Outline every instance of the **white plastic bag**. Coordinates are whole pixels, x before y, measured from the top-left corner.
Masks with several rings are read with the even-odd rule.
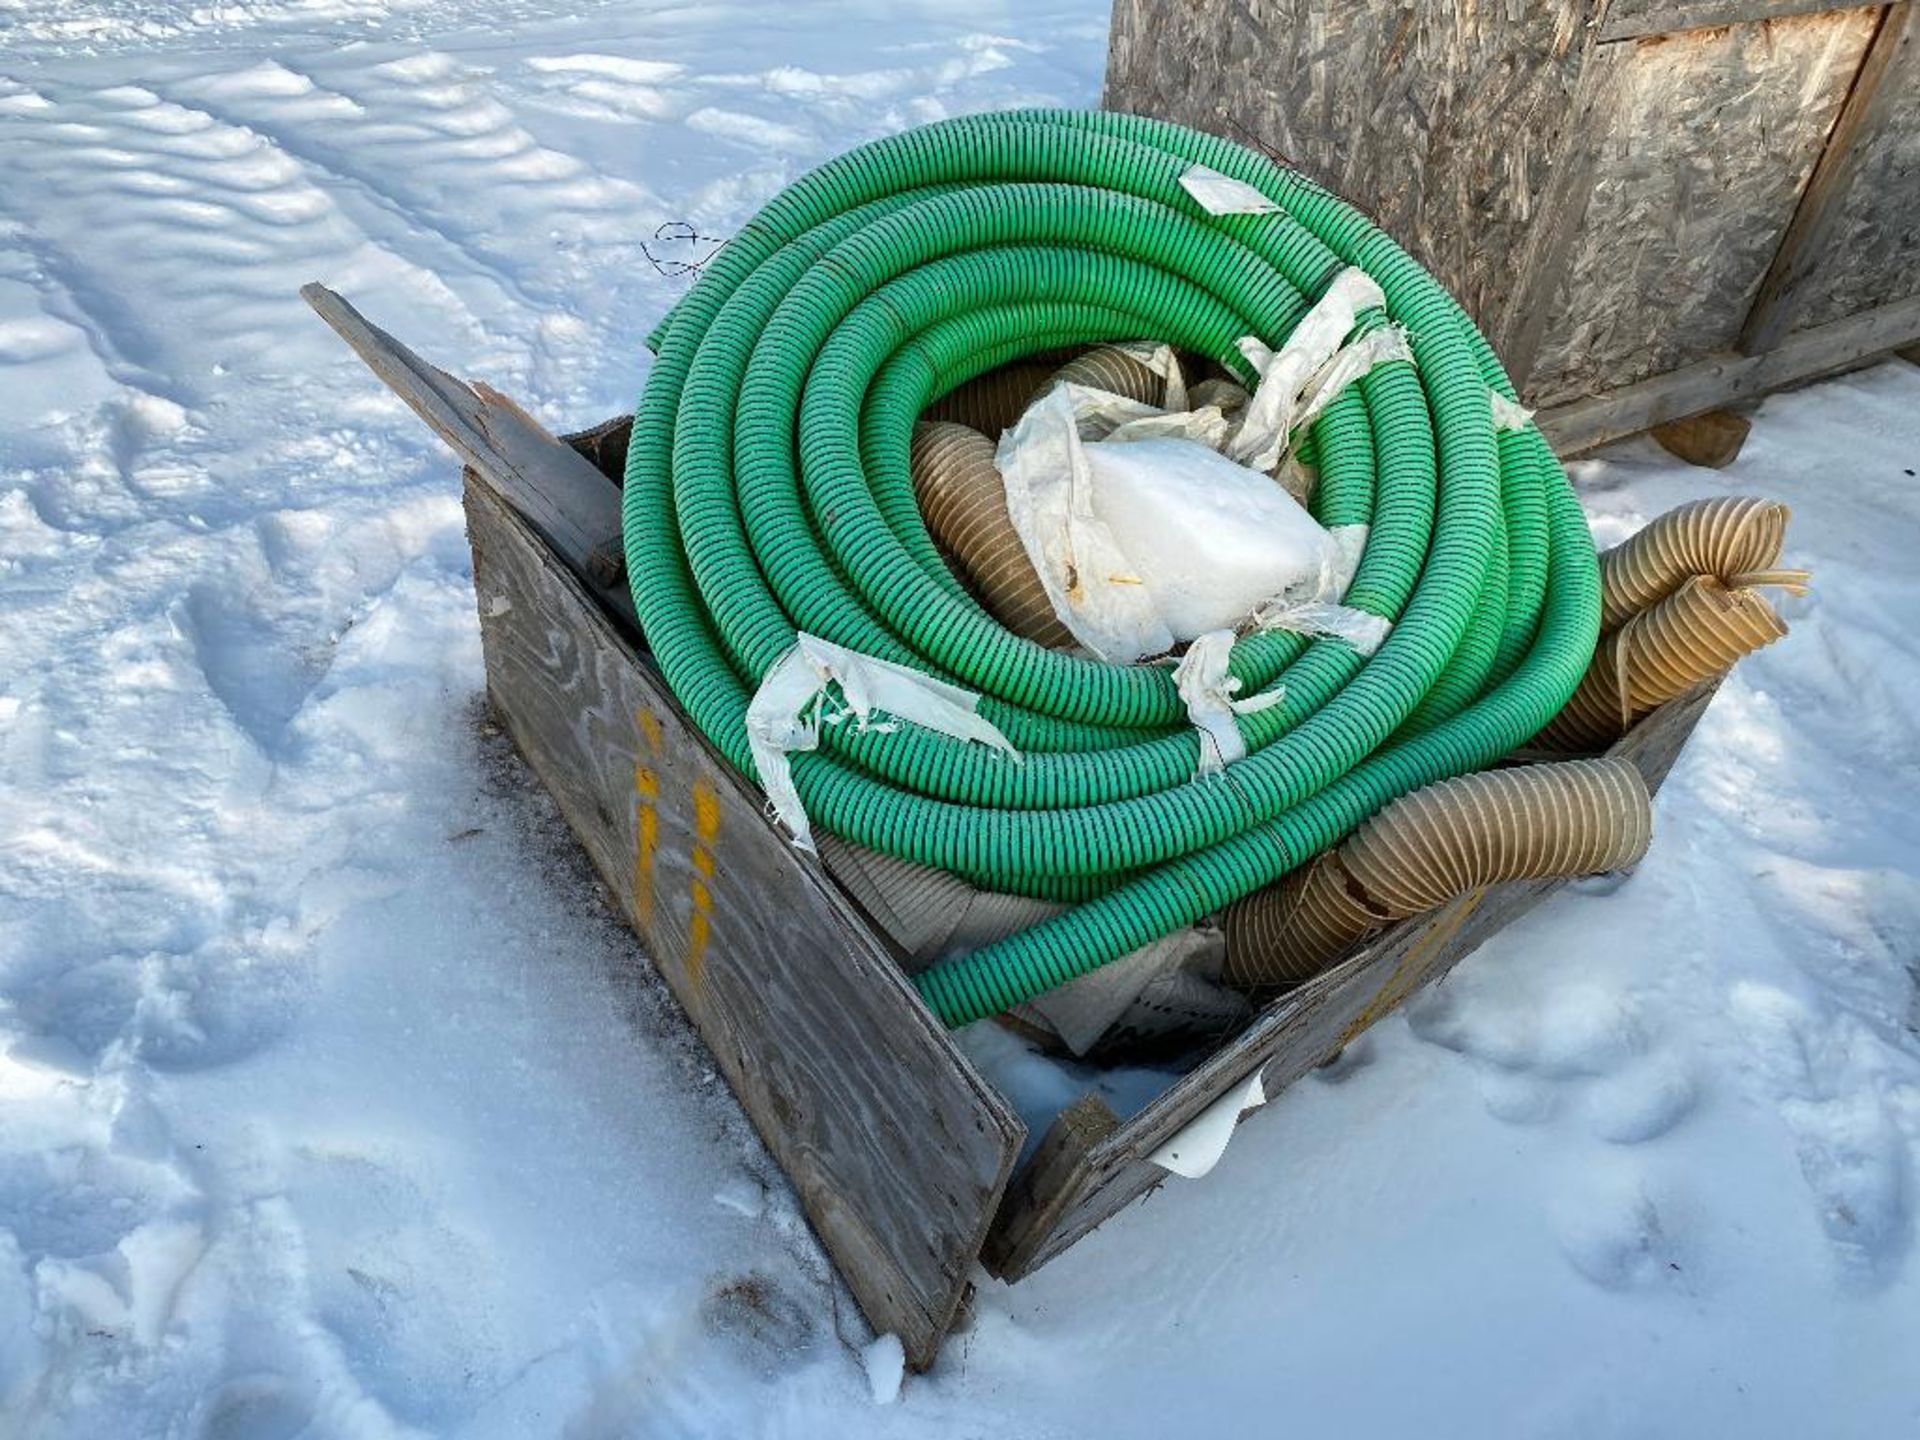
[[[1092,508],[1154,604],[1175,641],[1187,641],[1244,622],[1264,601],[1304,588],[1315,588],[1323,568],[1333,562],[1333,538],[1281,487],[1268,476],[1238,464],[1195,440],[1180,438],[1149,438],[1084,446],[1091,473]]]

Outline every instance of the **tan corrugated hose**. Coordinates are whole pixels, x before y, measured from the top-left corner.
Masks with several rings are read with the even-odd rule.
[[[1678,591],[1632,617],[1600,641],[1594,661],[1567,706],[1541,734],[1540,743],[1550,749],[1574,751],[1604,748],[1640,718],[1709,677],[1721,673],[1744,656],[1784,636],[1788,628],[1757,588],[1729,588],[1713,576],[1697,575],[1687,579]]]
[[[1805,583],[1805,571],[1774,571],[1782,551],[1790,509],[1784,504],[1757,497],[1715,497],[1684,504],[1655,518],[1630,538],[1601,555],[1603,635],[1678,590],[1692,576],[1714,576],[1730,587],[1763,583],[1774,575],[1788,577],[1775,583]]]
[[[932,537],[983,605],[1009,630],[1039,644],[1058,649],[1073,647],[1073,637],[1059,618],[1009,516],[1004,485],[994,461],[995,442],[966,425],[942,421],[921,421],[915,425],[911,448],[911,469],[916,498]]]
[[[1227,950],[1224,977],[1230,984],[1255,990],[1299,983],[1327,969],[1361,938],[1397,918],[1418,914],[1486,886],[1508,881],[1595,873],[1630,866],[1645,854],[1651,835],[1651,801],[1643,777],[1630,761],[1603,758],[1509,768],[1464,776],[1411,792],[1368,819],[1339,849],[1229,907],[1224,917]]]
[[[1718,497],[1685,504],[1659,516],[1632,537],[1601,555],[1603,634],[1584,680],[1561,714],[1543,730],[1538,743],[1548,749],[1575,751],[1604,748],[1644,715],[1787,633],[1787,628],[1759,587],[1776,586],[1801,594],[1810,576],[1805,570],[1778,568],[1790,511],[1784,504],[1755,497]]]
[[[961,385],[927,407],[921,419],[965,424],[996,443],[1003,431],[1013,426],[1041,387],[1051,380],[1061,362],[1055,360],[1037,363],[1019,362],[989,370]]]
[[[921,418],[968,425],[996,443],[1004,430],[1011,428],[1041,391],[1052,383],[1069,382],[1116,393],[1154,406],[1165,404],[1166,379],[1118,346],[1101,345],[1066,360],[1022,361],[992,369],[961,385],[926,408]]]

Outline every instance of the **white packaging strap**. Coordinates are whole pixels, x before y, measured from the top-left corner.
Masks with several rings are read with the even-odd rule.
[[[1334,527],[1328,532],[1334,543],[1325,556],[1315,586],[1309,594],[1277,597],[1257,609],[1251,621],[1255,629],[1282,629],[1312,636],[1342,639],[1364,658],[1375,653],[1391,631],[1391,621],[1342,603],[1365,547],[1369,526],[1361,524]]]
[[[1281,207],[1252,186],[1203,165],[1193,164],[1179,178],[1179,184],[1211,215],[1257,214],[1276,213]]]
[[[1397,342],[1361,337],[1351,358],[1341,356],[1342,346],[1363,310],[1384,305],[1384,296],[1378,285],[1357,266],[1343,269],[1277,352],[1254,337],[1242,337],[1238,347],[1260,377],[1239,429],[1228,449],[1229,457],[1256,470],[1271,471],[1286,451],[1292,434],[1300,426],[1302,406],[1317,402],[1316,415],[1351,382],[1385,359],[1406,358],[1404,335]]]
[[[1292,422],[1288,437],[1311,425],[1346,387],[1366,374],[1377,365],[1393,360],[1412,361],[1413,357],[1404,329],[1397,325],[1388,325],[1372,331],[1344,346],[1310,378]]]
[[[1188,407],[1188,390],[1176,350],[1168,343],[1152,341],[1119,342],[1115,347],[1162,379],[1165,386],[1163,409],[1170,411],[1182,411]]]
[[[965,741],[978,741],[1018,757],[1016,749],[992,723],[977,713],[980,695],[918,671],[800,632],[795,646],[770,668],[749,703],[745,722],[751,755],[774,815],[787,827],[797,848],[814,852],[809,819],[792,781],[789,753],[817,749],[822,723],[837,724],[852,716],[862,729],[892,730],[891,724],[871,721],[875,709]],[[826,686],[839,683],[845,707],[832,715],[823,714]]]
[[[1091,473],[1081,439],[1075,396],[1106,394],[1071,385],[1055,387],[1030,406],[1013,428],[1002,435],[995,459],[1004,483],[1010,519],[1058,617],[1081,645],[1099,658],[1121,663],[1172,649],[1175,640],[1149,591],[1132,569],[1109,529],[1093,512]]]
[[[1496,432],[1509,432],[1523,430],[1532,419],[1535,412],[1506,397],[1496,390],[1490,388],[1489,394],[1493,425]]]
[[[1225,628],[1194,639],[1172,675],[1191,722],[1201,733],[1200,761],[1196,772],[1201,775],[1216,773],[1246,755],[1246,744],[1233,717],[1275,706],[1285,698],[1283,688],[1244,698],[1235,698],[1244,682],[1229,673],[1228,664],[1237,633]]]

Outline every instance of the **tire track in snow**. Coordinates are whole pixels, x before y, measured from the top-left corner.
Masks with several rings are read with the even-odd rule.
[[[44,104],[7,112],[0,135],[9,155],[0,171],[8,208],[30,223],[37,262],[89,317],[101,358],[149,389],[190,408],[202,402],[223,368],[281,364],[291,323],[302,312],[296,288],[318,263],[361,291],[399,287],[462,313],[459,299],[429,272],[399,257],[345,217],[330,197],[304,177],[296,163],[259,136],[136,85],[43,85],[34,92]],[[126,284],[129,266],[145,283]],[[217,358],[209,376],[208,351]]]
[[[495,94],[487,73],[435,51],[423,50],[363,67],[341,67],[304,59],[279,58],[242,71],[176,84],[173,89],[249,128],[338,184],[351,186],[412,229],[433,236],[532,309],[551,308],[576,291],[580,275],[595,251],[638,252],[634,217],[658,210],[656,197],[628,182],[602,176],[580,157],[539,144]]]
[[[330,129],[365,111],[346,95],[328,89],[284,59],[269,59],[248,67],[154,85],[157,92],[178,103],[190,104],[229,125],[251,132],[299,164],[308,179],[324,190],[352,221],[422,270],[443,278],[463,276],[493,288],[510,301],[535,310],[548,303],[530,293],[511,265],[469,241],[454,228],[417,209],[366,174],[348,167],[342,150],[316,138],[315,128]]]

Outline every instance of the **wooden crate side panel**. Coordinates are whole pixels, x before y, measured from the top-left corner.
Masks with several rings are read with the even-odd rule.
[[[1545,407],[1612,389],[1688,365],[1734,345],[1877,25],[1877,10],[1869,7],[1793,16],[1633,41],[1624,63],[1613,64],[1615,90],[1600,137],[1584,219],[1553,292],[1548,321],[1525,387],[1530,402]]]
[[[466,498],[490,694],[511,736],[549,790],[701,1034],[750,1118],[796,1187],[811,1222],[876,1329],[898,1333],[915,1365],[929,1364],[955,1311],[1024,1136],[1024,1127],[962,1057],[876,938],[813,863],[796,853],[764,819],[760,798],[699,740],[660,681],[527,526],[469,471]]]
[[[1108,108],[1168,117],[1268,151],[1300,168],[1374,216],[1391,235],[1439,276],[1483,328],[1494,329],[1512,296],[1569,124],[1571,105],[1599,7],[1595,0],[1530,0],[1526,5],[1407,5],[1398,0],[1359,0],[1335,6],[1311,0],[1115,0],[1105,103]]]
[[[984,1258],[1008,1282],[1031,1273],[1168,1176],[1146,1157],[1259,1067],[1266,1095],[1275,1096],[1566,883],[1563,879],[1494,886],[1396,926],[1331,971],[1277,1001],[1244,1033],[1125,1123],[1092,1140],[1079,1155],[1066,1154],[1074,1135],[1064,1132],[1047,1159],[1054,1173],[1070,1179],[1073,1194],[1032,1194],[1024,1173],[1014,1191],[1027,1208],[1004,1207]],[[1634,760],[1654,790],[1661,784],[1718,687],[1715,681],[1698,688],[1647,718],[1608,753]]]
[[[1888,14],[1894,52],[1877,87],[1872,124],[1855,138],[1843,194],[1831,201],[1837,209],[1819,244],[1818,253],[1807,257],[1811,274],[1792,326],[1800,330],[1920,296],[1920,4],[1902,4]]]

